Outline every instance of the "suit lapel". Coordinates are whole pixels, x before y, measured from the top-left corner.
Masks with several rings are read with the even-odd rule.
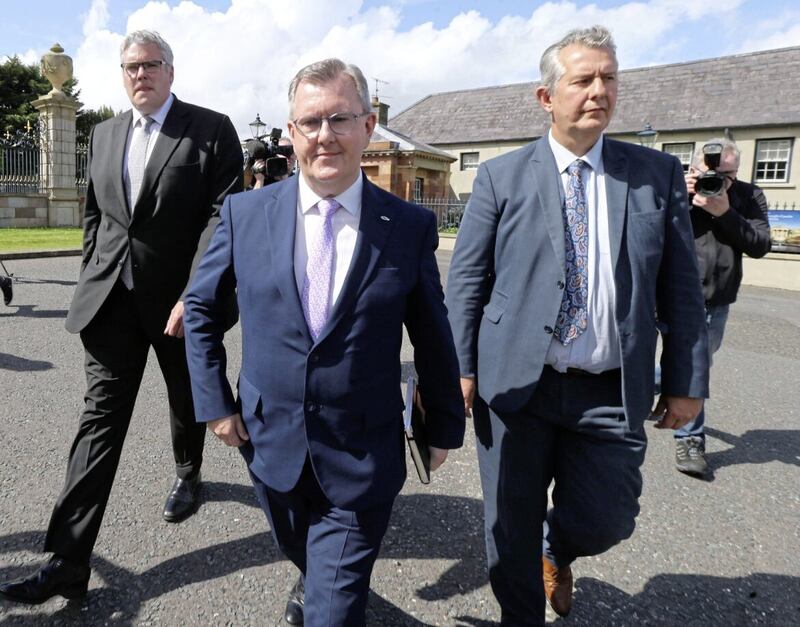
[[[608,214],[608,222],[611,256],[612,268],[616,268],[628,207],[627,203],[628,189],[628,165],[627,160],[620,150],[616,149],[611,141],[605,138],[603,149],[603,160],[605,172],[606,193]]]
[[[321,342],[351,309],[356,298],[370,278],[376,266],[397,217],[396,207],[388,203],[377,194],[373,185],[364,176],[361,212],[355,249],[348,273],[343,284],[342,289],[325,326],[317,341]]]
[[[173,102],[161,128],[155,145],[147,162],[140,191],[139,198],[148,198],[152,193],[155,185],[163,169],[182,138],[190,120],[189,112],[177,98]],[[143,219],[142,213],[139,209],[138,199],[134,199],[135,206],[134,219]]]
[[[129,221],[132,213],[129,206],[124,181],[125,175],[123,171],[128,132],[130,128],[132,117],[131,110],[115,118],[111,133],[111,149],[107,166],[110,170],[113,182],[114,188],[121,201],[119,204],[127,210],[126,216]]]
[[[296,284],[294,262],[294,250],[298,195],[298,177],[292,177],[291,183],[280,185],[274,195],[270,196],[264,207],[264,216],[268,235],[267,254],[271,256],[270,267],[274,268],[274,274],[279,292],[289,307],[293,309],[290,319],[310,340],[309,334]]]
[[[561,181],[556,162],[545,135],[537,142],[535,151],[531,159],[531,164],[533,172],[533,185],[537,192],[539,203],[553,248],[556,255],[558,267],[565,268],[565,231],[562,204],[562,198]]]

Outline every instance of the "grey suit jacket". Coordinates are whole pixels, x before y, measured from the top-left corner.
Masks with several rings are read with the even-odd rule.
[[[498,412],[516,412],[530,400],[539,379],[561,301],[565,270],[564,232],[560,181],[554,157],[546,138],[481,164],[459,233],[449,273],[447,303],[462,375],[477,375],[478,394]],[[674,156],[605,138],[603,151],[609,216],[610,243],[616,290],[616,320],[622,358],[623,396],[627,420],[633,429],[647,417],[653,400],[657,318],[663,326],[662,389],[666,395],[706,397],[708,390],[707,342],[704,313],[682,169]]]
[[[115,284],[127,254],[131,255],[135,291],[144,323],[160,331],[166,323],[170,311],[188,287],[191,270],[198,264],[219,219],[219,213],[225,195],[242,190],[242,153],[234,127],[226,115],[182,102],[176,98],[168,113],[147,164],[141,189],[132,214],[129,207],[123,181],[123,162],[131,115],[128,111],[97,125],[92,131],[89,143],[89,176],[84,218],[83,260],[79,279],[66,322],[67,331],[79,332],[92,320]]]

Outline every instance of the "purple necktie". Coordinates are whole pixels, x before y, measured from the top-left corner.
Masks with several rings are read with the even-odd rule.
[[[342,206],[334,199],[325,198],[319,201],[317,207],[323,219],[322,225],[314,240],[309,253],[302,295],[302,303],[305,317],[312,338],[316,341],[326,323],[330,310],[330,292],[334,253],[334,238],[332,221],[336,211]]]

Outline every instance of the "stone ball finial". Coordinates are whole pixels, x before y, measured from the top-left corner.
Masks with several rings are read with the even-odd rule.
[[[56,43],[50,49],[50,51],[42,56],[40,65],[41,73],[51,84],[53,88],[49,94],[64,96],[62,89],[63,84],[73,77],[73,62],[71,57],[65,54],[63,48],[60,44]]]

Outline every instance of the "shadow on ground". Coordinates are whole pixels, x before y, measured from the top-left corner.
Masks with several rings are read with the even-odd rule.
[[[265,519],[264,528],[247,537],[192,551],[163,561],[139,574],[97,556],[92,559],[93,578],[88,595],[82,602],[51,601],[44,607],[23,609],[21,613],[6,617],[2,625],[80,624],[85,625],[134,625],[142,605],[146,602],[187,586],[224,577],[243,569],[271,564],[281,559],[268,532]],[[446,600],[454,595],[470,591],[484,585],[482,526],[482,506],[478,499],[424,494],[398,496],[380,556],[381,560],[423,559],[455,560],[455,564],[435,581],[419,581],[417,597],[423,600]],[[371,592],[367,619],[370,625],[420,625],[424,624],[377,593]],[[237,502],[247,506],[258,507],[250,486],[217,482],[204,483],[203,500]],[[38,530],[0,536],[0,553],[11,554],[16,552],[35,550],[42,546],[44,534]],[[0,582],[30,575],[31,567],[0,567]],[[22,607],[6,602],[0,602],[0,611]],[[54,613],[52,603],[61,603]]]

